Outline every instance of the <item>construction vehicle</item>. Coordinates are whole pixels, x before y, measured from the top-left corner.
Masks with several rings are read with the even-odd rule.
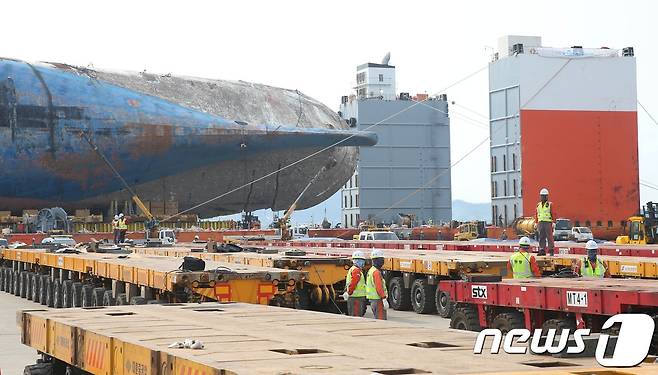
[[[631,244],[635,245],[654,244],[658,243],[658,204],[650,201],[642,209],[641,215],[629,217],[627,221],[628,235],[620,236],[617,237],[615,242],[618,244]]]
[[[480,238],[486,238],[485,221],[473,221],[471,222],[467,222],[462,224],[457,227],[457,231],[454,235],[454,240],[459,241],[466,241],[475,239]]]

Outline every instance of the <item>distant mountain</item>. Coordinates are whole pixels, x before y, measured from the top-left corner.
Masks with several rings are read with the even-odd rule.
[[[460,200],[454,200],[452,203],[452,212],[453,220],[461,221],[478,220],[485,220],[483,221],[491,220],[491,205],[489,202],[481,203],[476,203],[468,202]]]

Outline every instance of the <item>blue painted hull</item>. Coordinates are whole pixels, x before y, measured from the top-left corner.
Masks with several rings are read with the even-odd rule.
[[[353,133],[337,122],[330,126],[336,129],[317,127],[300,127],[293,124],[254,124],[231,120],[160,97],[111,83],[85,71],[65,66],[36,64],[0,59],[0,209],[17,211],[50,206],[62,206],[69,209],[78,208],[107,209],[110,199],[130,199],[120,184],[80,134],[87,134],[144,200],[177,202],[180,209],[185,209],[268,173],[338,141],[345,140],[341,145],[291,169],[197,210],[204,216],[267,208],[282,209],[292,202],[297,193],[322,165],[329,164],[329,170],[309,198],[302,201],[301,207],[317,204],[335,192],[351,175],[356,161],[354,147],[346,146],[373,145],[377,140],[373,134]]]

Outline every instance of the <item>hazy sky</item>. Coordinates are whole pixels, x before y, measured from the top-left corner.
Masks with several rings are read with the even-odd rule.
[[[35,61],[55,61],[113,69],[157,72],[213,78],[251,81],[300,90],[337,110],[341,95],[352,93],[356,65],[366,62],[379,62],[386,52],[391,51],[391,64],[396,66],[398,91],[434,93],[486,65],[499,36],[513,34],[542,36],[544,46],[565,47],[575,45],[618,48],[633,45],[637,59],[638,99],[658,119],[658,23],[655,19],[658,9],[656,1],[459,1],[451,2],[425,1],[242,1],[211,2],[177,1],[39,2],[22,0],[3,3],[0,55]],[[488,135],[486,116],[488,112],[487,75],[485,71],[447,91],[448,97],[461,105],[451,107],[452,160],[458,159]],[[476,202],[488,202],[490,194],[488,148],[486,144],[452,170],[453,198]],[[658,127],[638,108],[640,140],[640,178],[658,186]],[[641,201],[658,200],[658,191],[641,187]]]

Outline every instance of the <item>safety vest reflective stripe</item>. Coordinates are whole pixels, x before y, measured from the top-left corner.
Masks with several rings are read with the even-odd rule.
[[[385,295],[388,295],[387,287],[385,282],[380,272],[376,267],[372,266],[368,271],[367,275],[366,288],[366,295],[367,299],[372,300],[376,300],[381,299],[377,291],[375,284],[374,276],[375,272],[378,272],[380,276]]]
[[[516,252],[510,256],[510,260],[512,267],[513,274],[513,278],[516,279],[530,278],[533,276],[529,260],[529,256],[526,252]]]
[[[547,202],[546,204],[542,204],[540,201],[537,205],[537,217],[538,221],[543,222],[552,222],[551,206],[551,202]]]
[[[127,224],[125,219],[120,219],[118,223],[118,228],[122,230],[127,229]]]
[[[366,297],[366,285],[365,278],[360,268],[356,267],[357,266],[352,266],[349,270],[346,277],[346,288],[349,288],[352,282],[352,272],[357,269],[361,272],[361,276],[353,292],[350,296],[353,297]]]
[[[596,268],[594,269],[591,264],[588,258],[586,256],[581,263],[581,277],[603,278],[606,270],[605,266],[601,260],[597,256],[596,264]]]

